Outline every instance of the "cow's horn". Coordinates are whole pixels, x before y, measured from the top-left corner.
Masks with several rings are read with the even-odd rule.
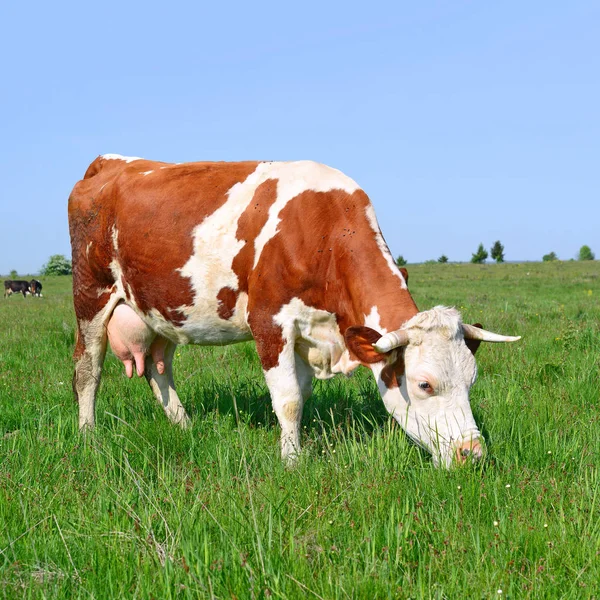
[[[380,353],[386,353],[398,347],[407,345],[409,341],[408,333],[404,330],[396,330],[383,335],[373,346],[376,351]]]
[[[522,336],[507,336],[501,335],[467,324],[463,324],[464,338],[469,339],[490,342],[512,342],[520,340]]]

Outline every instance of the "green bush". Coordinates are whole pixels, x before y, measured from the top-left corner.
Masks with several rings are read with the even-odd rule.
[[[493,259],[498,263],[504,262],[504,247],[498,239],[493,245],[490,251],[491,257]]]
[[[63,255],[57,255],[59,254],[51,256],[46,264],[42,266],[40,273],[43,275],[70,275],[72,272],[72,268],[71,261]]]
[[[488,253],[485,249],[482,243],[480,243],[476,253],[472,254],[471,262],[476,264],[480,264],[485,262],[488,257]]]

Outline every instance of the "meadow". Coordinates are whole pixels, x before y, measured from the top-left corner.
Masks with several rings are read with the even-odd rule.
[[[429,456],[410,443],[387,415],[370,372],[360,368],[353,377],[316,382],[303,416],[303,453],[296,469],[286,470],[279,459],[278,429],[252,343],[220,348],[179,347],[174,368],[179,394],[194,423],[186,432],[169,424],[144,380],[127,380],[121,364],[108,354],[98,399],[96,429],[84,437],[77,430],[77,409],[71,390],[74,320],[69,277],[42,278],[44,298],[13,297],[0,301],[0,596],[7,598],[229,598],[233,599],[518,598],[600,598],[600,263],[596,261],[486,265],[409,265],[409,287],[421,310],[440,304],[457,306],[467,322],[480,322],[491,331],[524,336],[515,344],[483,344],[476,355],[480,375],[470,394],[474,413],[486,440],[486,458],[478,464],[446,470],[435,469]]]

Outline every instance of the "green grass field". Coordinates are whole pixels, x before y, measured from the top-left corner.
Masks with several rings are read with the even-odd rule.
[[[0,595],[5,598],[325,598],[600,598],[600,262],[486,265],[438,265],[409,267],[410,288],[421,310],[442,303],[460,308],[466,322],[481,321],[488,330],[524,336],[517,344],[486,344],[476,353],[480,376],[471,393],[473,411],[487,442],[487,456],[481,464],[445,471],[435,469],[429,457],[405,439],[386,414],[370,373],[360,368],[353,378],[318,382],[304,412],[303,454],[297,468],[287,471],[279,460],[278,429],[252,343],[215,349],[180,347],[174,365],[179,393],[194,423],[186,432],[169,424],[144,380],[127,381],[122,365],[108,355],[98,399],[96,431],[83,437],[77,430],[77,409],[71,390],[74,324],[69,278],[43,278],[44,299],[13,297],[0,301]]]

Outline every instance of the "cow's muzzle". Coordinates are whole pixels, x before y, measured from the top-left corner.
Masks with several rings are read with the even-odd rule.
[[[479,439],[475,439],[461,442],[456,446],[454,455],[457,463],[462,464],[470,460],[480,460],[483,456],[483,448]]]

